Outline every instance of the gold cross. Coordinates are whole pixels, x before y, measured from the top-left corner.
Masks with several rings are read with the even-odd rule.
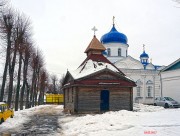
[[[115,24],[114,21],[115,21],[115,17],[113,15],[113,26]]]
[[[145,44],[143,44],[143,51],[145,51]]]
[[[95,31],[94,32],[94,36],[95,34],[95,33],[98,29],[94,26],[91,30]]]

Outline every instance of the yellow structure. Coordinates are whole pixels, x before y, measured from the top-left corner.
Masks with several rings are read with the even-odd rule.
[[[64,98],[63,94],[46,94],[46,103],[51,104],[62,104],[64,102]]]
[[[10,117],[13,118],[14,115],[14,111],[10,109],[9,108],[7,104],[3,102],[0,102],[0,124],[6,120],[6,119]]]

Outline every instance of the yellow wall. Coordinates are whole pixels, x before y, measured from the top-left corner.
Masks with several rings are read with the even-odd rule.
[[[63,94],[46,94],[46,103],[63,103],[64,101],[64,99]]]

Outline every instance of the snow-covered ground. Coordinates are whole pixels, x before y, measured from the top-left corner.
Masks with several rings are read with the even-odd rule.
[[[164,136],[180,136],[180,109],[165,109],[161,107],[156,106],[151,106],[139,104],[134,104],[134,111],[128,111],[124,110],[113,112],[107,112],[103,114],[97,114],[91,115],[93,114],[81,115],[73,115],[59,116],[58,121],[59,125],[60,125],[62,130],[57,130],[56,135],[73,136],[143,136],[147,135]],[[27,110],[14,112],[16,113],[13,119],[9,118],[7,121],[0,125],[0,132],[3,130],[13,129],[18,129],[20,131],[24,123],[30,120],[30,116],[37,114],[43,114],[47,112],[54,114],[53,112],[57,112],[57,109],[60,111],[58,114],[62,114],[63,106],[50,106],[44,105],[46,106],[40,106],[32,108]]]
[[[113,112],[107,112],[103,114],[89,115],[74,118],[68,117],[59,119],[59,122],[63,124],[62,126],[64,134],[64,135],[71,136],[77,136],[75,135],[82,136],[141,136],[148,135],[165,136],[169,135],[170,136],[180,136],[180,109],[165,109],[161,107],[150,106],[141,104],[135,104],[134,107],[134,112],[124,110]]]

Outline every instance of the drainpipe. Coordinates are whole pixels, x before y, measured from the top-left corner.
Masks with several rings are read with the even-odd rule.
[[[162,91],[163,87],[162,80],[161,71],[159,72],[160,78],[161,90],[161,97],[163,97],[163,95]]]
[[[155,74],[154,72],[153,81],[153,102],[154,104],[155,96]]]
[[[144,92],[144,98],[143,103],[147,102],[146,101],[146,82],[145,84],[146,80],[146,75],[144,75],[144,81],[143,86],[144,90],[143,88]]]

